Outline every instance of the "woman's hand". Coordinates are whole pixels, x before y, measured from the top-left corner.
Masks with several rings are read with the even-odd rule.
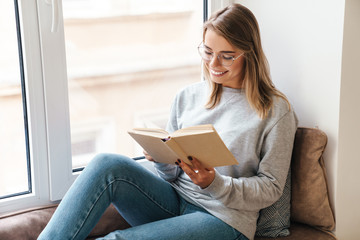
[[[143,149],[143,153],[145,157],[147,160],[153,162],[157,162],[144,150]]]
[[[192,157],[188,157],[192,164],[192,166],[191,166],[180,160],[177,161],[177,165],[181,167],[184,172],[188,175],[193,182],[194,183],[202,188],[205,188],[209,186],[213,181],[215,177],[215,169],[213,168],[207,168],[200,163],[197,159]]]

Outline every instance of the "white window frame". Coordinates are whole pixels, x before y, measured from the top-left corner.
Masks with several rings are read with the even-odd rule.
[[[11,211],[43,205],[47,205],[52,202],[49,201],[48,182],[47,153],[46,140],[47,136],[46,131],[42,75],[39,32],[38,26],[36,1],[18,0],[22,41],[23,60],[25,81],[25,90],[27,98],[28,125],[30,150],[32,193],[0,200],[0,215]]]
[[[66,63],[64,30],[62,16],[62,5],[60,0],[37,0],[41,51],[42,63],[42,70],[44,85],[45,114],[46,118],[48,157],[48,163],[50,194],[50,201],[56,201],[61,199],[64,195],[75,179],[77,175],[72,173],[72,163],[69,109],[67,71]]]
[[[64,195],[79,173],[73,173],[72,168],[71,142],[69,108],[65,44],[62,8],[61,0],[38,0],[34,1],[24,0],[18,0],[20,13],[20,19],[24,58],[24,69],[25,73],[29,128],[32,185],[33,193],[0,200],[0,215],[11,211],[57,203]],[[208,17],[213,12],[233,2],[229,0],[208,0]]]

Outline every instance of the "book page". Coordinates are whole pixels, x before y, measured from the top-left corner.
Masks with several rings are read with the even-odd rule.
[[[166,131],[162,129],[150,128],[135,128],[127,132],[130,134],[130,133],[134,133],[142,135],[146,135],[161,138],[167,138],[169,135],[170,134]]]
[[[201,125],[184,128],[178,130],[171,134],[172,137],[175,137],[189,135],[197,134],[214,132],[215,130],[211,124],[206,124],[208,125]]]

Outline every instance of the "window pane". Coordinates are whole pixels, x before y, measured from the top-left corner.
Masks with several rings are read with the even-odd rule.
[[[26,146],[27,142],[24,127],[24,122],[23,101],[19,60],[18,45],[14,6],[14,1],[0,1],[0,30],[1,34],[0,55],[0,145],[0,198],[11,195],[29,192],[28,173],[28,163],[26,151]]]
[[[112,152],[124,154],[133,157],[142,155],[142,151],[133,142],[126,131],[136,126],[165,127],[172,100],[178,90],[184,86],[201,80],[200,58],[197,52],[197,46],[201,41],[203,13],[202,1],[184,0],[95,0],[91,1],[75,0],[63,0],[63,6],[69,92],[73,161],[73,168],[84,166],[97,152]]]

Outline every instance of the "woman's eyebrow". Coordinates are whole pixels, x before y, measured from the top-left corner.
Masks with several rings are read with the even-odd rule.
[[[235,53],[235,51],[219,51],[222,53]],[[212,50],[210,47],[205,44],[204,45],[208,50]]]

